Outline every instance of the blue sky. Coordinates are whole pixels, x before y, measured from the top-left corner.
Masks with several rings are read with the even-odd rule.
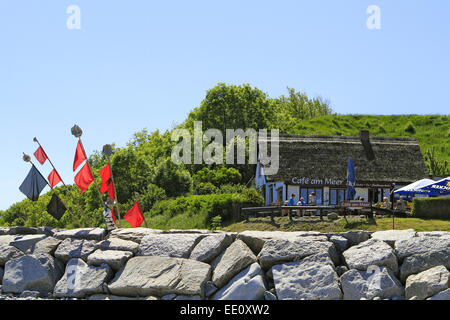
[[[76,143],[69,130],[75,122],[83,128],[86,151],[100,150],[104,144],[113,142],[123,147],[133,133],[144,128],[165,130],[183,121],[188,113],[199,104],[208,89],[220,82],[231,84],[248,83],[275,97],[285,93],[287,85],[312,96],[319,95],[329,100],[334,111],[342,114],[357,113],[370,114],[449,113],[450,37],[450,4],[449,0],[417,1],[348,0],[290,1],[243,0],[215,1],[131,1],[43,0],[39,1],[1,0],[0,5],[0,210],[24,198],[18,189],[30,167],[21,160],[22,152],[33,153],[37,147],[32,138],[38,137],[67,184],[73,182],[72,166]],[[381,11],[381,30],[369,30],[365,24],[370,15],[365,12],[369,5],[377,5]],[[67,7],[72,4],[80,7],[81,30],[67,29]],[[41,170],[46,177],[51,170],[47,163]]]

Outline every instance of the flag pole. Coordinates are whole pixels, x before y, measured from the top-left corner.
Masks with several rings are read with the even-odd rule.
[[[114,194],[115,198],[114,200],[117,211],[117,213],[119,220],[119,228],[121,228],[121,218],[119,204],[116,189],[116,187],[113,175],[112,167],[110,159],[110,155],[113,153],[111,145],[108,144],[103,146],[103,152],[106,156],[108,160],[108,163],[110,168],[111,178],[113,185]]]
[[[91,174],[93,178],[94,176],[94,181],[93,181],[98,192],[99,197],[100,201],[102,207],[104,207],[104,203],[102,195],[98,186],[95,180],[95,178],[91,168],[88,160],[86,154],[81,138],[82,133],[82,129],[79,126],[75,125],[74,125],[71,130],[72,134],[77,138],[78,138],[82,149],[84,154],[86,157],[86,162]]]
[[[139,205],[139,198],[140,194],[137,192],[133,193],[135,194],[136,201],[138,202]],[[148,225],[144,215],[144,213],[142,213],[142,217],[143,217],[146,228],[148,228]]]
[[[74,203],[82,214],[88,223],[90,227],[93,227],[93,223],[92,222],[89,218],[84,212],[76,199],[73,194],[65,183],[50,159],[47,153],[45,153],[49,162],[55,171],[58,175],[61,180],[61,181],[65,188],[71,196]],[[33,141],[35,142],[44,150],[36,137],[34,137]]]
[[[23,154],[23,160],[30,163],[42,177],[50,187],[53,192],[57,198],[61,201],[66,208],[69,213],[72,217],[76,221],[80,228],[82,228],[81,222],[79,220],[71,211],[69,208],[57,193],[54,189],[44,177],[36,167],[31,160],[31,157],[28,155],[24,153]]]

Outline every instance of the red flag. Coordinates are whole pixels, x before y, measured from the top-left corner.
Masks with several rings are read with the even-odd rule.
[[[35,151],[34,155],[41,165],[43,165],[48,158],[45,152],[42,147],[40,147]]]
[[[104,168],[100,170],[100,176],[103,183],[109,182],[108,181],[111,177],[111,173],[110,166],[108,163]]]
[[[54,170],[49,174],[48,179],[48,180],[50,184],[51,188],[52,188],[58,184],[58,183],[62,181],[59,175],[56,170]]]
[[[83,167],[78,173],[75,177],[75,183],[79,188],[83,194],[94,180],[94,176],[93,178],[88,162]]]
[[[75,157],[74,160],[73,169],[74,173],[76,170],[87,158],[83,150],[81,143],[81,141],[79,141],[77,145]]]
[[[113,182],[111,181],[108,185],[108,189],[107,189],[109,197],[114,200],[115,198],[115,192]]]
[[[129,222],[132,227],[135,228],[140,226],[144,220],[143,215],[138,202],[136,202],[134,206],[123,216],[124,219]]]

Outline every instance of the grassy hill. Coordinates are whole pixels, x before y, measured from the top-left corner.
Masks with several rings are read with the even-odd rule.
[[[360,130],[369,130],[371,135],[375,136],[398,137],[408,137],[417,138],[423,154],[428,150],[435,148],[436,157],[441,160],[450,162],[450,115],[329,115],[301,122],[288,131],[292,134],[306,134],[357,136]]]

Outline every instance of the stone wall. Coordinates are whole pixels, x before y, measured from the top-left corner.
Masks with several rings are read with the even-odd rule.
[[[413,299],[450,299],[450,232],[417,232],[411,230],[374,232],[354,231],[343,233],[245,231],[241,233],[212,232],[204,230],[175,230],[165,231],[142,228],[130,229],[118,229],[108,234],[101,228],[65,230],[16,227],[0,230],[0,299],[104,299],[225,300],[270,300],[293,299],[297,300],[368,299],[390,299],[394,300]]]

